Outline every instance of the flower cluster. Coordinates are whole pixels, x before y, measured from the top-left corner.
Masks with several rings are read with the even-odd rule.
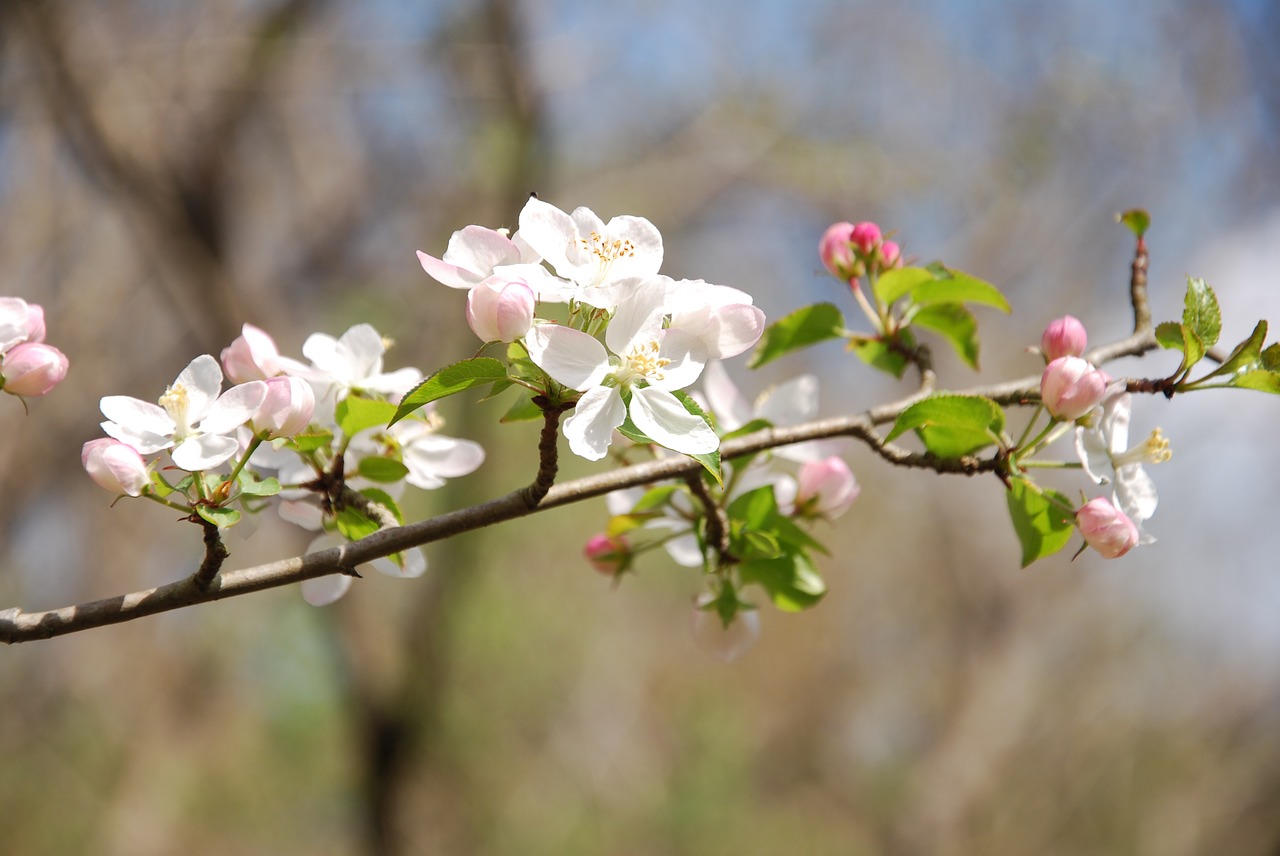
[[[69,366],[68,358],[57,348],[45,343],[46,330],[43,307],[15,297],[0,297],[0,390],[19,397],[33,397],[45,395],[65,379]]]
[[[221,362],[208,354],[196,357],[154,403],[122,395],[101,399],[105,437],[85,443],[81,461],[93,481],[114,493],[147,498],[186,512],[191,519],[222,528],[239,522],[242,511],[257,511],[275,501],[283,518],[312,530],[334,532],[352,540],[401,518],[392,492],[401,482],[427,489],[441,486],[445,479],[470,473],[483,462],[483,450],[474,442],[442,436],[440,417],[429,409],[388,429],[398,399],[422,378],[418,369],[382,370],[387,343],[369,324],[356,325],[337,338],[316,332],[303,343],[304,361],[281,355],[269,333],[246,323],[240,336],[221,353]],[[376,565],[398,576],[414,576],[425,570],[425,559],[417,552]]]
[[[1156,488],[1141,464],[1166,462],[1171,456],[1168,441],[1157,428],[1145,442],[1132,449],[1128,448],[1128,430],[1132,406],[1132,396],[1082,356],[1088,342],[1083,324],[1071,315],[1052,321],[1043,334],[1039,350],[1047,362],[1041,381],[1041,401],[1052,418],[1061,423],[1074,423],[1075,447],[1085,473],[1097,484],[1113,484],[1112,496],[1092,499],[1074,511],[1076,523],[1087,544],[1106,558],[1120,557],[1139,544],[1152,542],[1155,538],[1142,530],[1142,523],[1153,515],[1157,502]]]
[[[844,445],[842,439],[801,443],[777,449],[772,453],[725,466],[723,483],[703,477],[679,486],[654,486],[616,491],[605,497],[611,517],[605,531],[590,537],[583,554],[595,570],[615,578],[632,569],[637,555],[661,547],[678,566],[703,569],[709,588],[695,598],[693,626],[697,643],[717,659],[732,659],[744,653],[760,632],[754,604],[743,595],[744,586],[759,585],[768,597],[784,609],[804,608],[817,602],[826,591],[812,564],[810,552],[822,548],[802,529],[819,521],[832,521],[847,512],[861,491],[847,463],[836,454]],[[817,413],[817,379],[806,374],[766,391],[752,403],[743,396],[718,361],[707,365],[701,390],[695,397],[727,435],[802,422]]]
[[[443,285],[468,290],[466,322],[483,342],[509,344],[510,381],[531,390],[539,400],[574,410],[562,427],[572,452],[592,461],[606,456],[615,431],[688,455],[707,455],[718,449],[719,438],[700,408],[683,391],[697,380],[708,361],[736,356],[755,344],[764,329],[764,316],[745,292],[699,280],[676,280],[660,273],[664,247],[658,230],[644,217],[618,216],[606,223],[585,207],[566,213],[534,197],[522,209],[516,234],[471,225],[454,234],[441,258],[418,252],[424,270]]]

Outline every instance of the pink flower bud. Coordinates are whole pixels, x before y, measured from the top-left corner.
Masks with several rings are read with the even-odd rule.
[[[850,469],[843,459],[832,456],[816,461],[808,461],[802,465],[798,474],[795,502],[795,514],[802,516],[834,518],[846,512],[860,494],[860,489]]]
[[[1105,397],[1108,379],[1104,373],[1082,358],[1073,356],[1066,356],[1052,360],[1046,367],[1041,380],[1041,395],[1043,404],[1053,417],[1062,421],[1074,421],[1087,413],[1100,403]]]
[[[263,402],[251,420],[252,429],[258,434],[265,434],[268,439],[295,436],[309,425],[315,409],[314,393],[310,384],[298,378],[281,376],[268,378],[264,381],[267,391]]]
[[[855,227],[850,222],[838,222],[829,227],[820,239],[819,248],[820,257],[827,270],[840,279],[847,280],[856,276],[855,267],[856,260],[851,243],[852,234]]]
[[[0,376],[4,391],[19,396],[41,396],[49,392],[66,377],[70,361],[56,348],[42,343],[26,342],[15,346],[6,353],[0,363]]]
[[[587,541],[583,551],[584,556],[596,571],[608,576],[617,576],[629,567],[632,557],[630,546],[622,536],[611,536],[601,533],[593,536]]]
[[[28,326],[27,341],[39,343],[44,342],[46,334],[46,328],[43,308],[40,305],[27,303],[28,317]]]
[[[132,447],[120,441],[108,437],[86,442],[82,448],[82,465],[96,484],[113,493],[138,497],[150,483],[150,473],[141,455]]]
[[[495,276],[478,284],[469,291],[466,313],[468,324],[480,339],[486,342],[500,341],[509,343],[523,336],[532,326],[536,301],[534,292],[523,279],[506,280]]]
[[[1041,342],[1041,351],[1047,362],[1066,356],[1079,357],[1087,348],[1087,335],[1083,324],[1073,316],[1068,315],[1051,322],[1044,331]]]
[[[261,329],[247,323],[242,326],[242,334],[221,352],[221,361],[227,378],[233,383],[239,384],[255,380],[262,380],[282,374],[283,370],[279,361],[279,351],[272,337]]]
[[[853,228],[849,239],[858,250],[865,256],[869,256],[882,240],[882,232],[875,222],[865,221],[856,224]]]
[[[882,243],[880,248],[881,266],[884,270],[900,267],[903,265],[901,250],[898,244],[893,241],[887,240]]]
[[[1114,506],[1110,499],[1099,497],[1088,502],[1076,512],[1077,524],[1087,544],[1104,557],[1108,559],[1120,557],[1139,543],[1140,535],[1138,528],[1130,518]]]

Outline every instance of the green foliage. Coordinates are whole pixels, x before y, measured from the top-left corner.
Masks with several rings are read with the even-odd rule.
[[[828,590],[809,555],[811,548],[825,553],[821,545],[778,510],[772,486],[766,485],[743,494],[732,501],[725,510],[730,522],[730,552],[742,560],[737,569],[742,584],[759,584],[778,608],[788,611],[799,611],[815,605]]]
[[[400,461],[384,457],[367,457],[360,460],[358,466],[359,475],[371,481],[382,483],[395,483],[404,478],[409,472],[408,467]]]
[[[750,368],[757,368],[784,355],[820,342],[841,336],[844,328],[844,319],[839,309],[831,303],[820,303],[799,309],[785,316],[767,327],[748,364]]]
[[[372,427],[386,426],[396,412],[396,406],[391,402],[372,399],[350,394],[336,405],[335,418],[339,427],[348,438]]]
[[[195,507],[196,513],[204,520],[214,525],[220,529],[226,529],[238,522],[241,518],[241,513],[234,509],[198,504]]]
[[[897,335],[897,344],[888,342],[881,338],[856,336],[850,337],[849,350],[853,351],[864,363],[892,375],[896,378],[901,378],[908,364],[906,352],[914,348],[914,340],[909,330],[903,329]]]
[[[963,305],[955,303],[943,303],[924,307],[912,318],[914,325],[928,329],[943,336],[951,345],[965,363],[975,370],[979,369],[979,343],[977,333],[977,321],[973,314]]]
[[[1117,222],[1121,223],[1130,229],[1137,237],[1141,238],[1150,226],[1151,218],[1147,211],[1143,209],[1132,209],[1116,215]]]
[[[892,441],[910,429],[915,431],[929,452],[944,458],[953,458],[971,454],[982,448],[999,443],[1005,422],[1004,412],[995,402],[983,397],[942,394],[925,399],[909,407],[901,413],[885,440]]]
[[[1037,560],[1057,552],[1065,546],[1075,529],[1074,515],[1068,509],[1072,507],[1069,499],[1059,492],[1037,488],[1025,478],[1015,477],[1011,480],[1006,496],[1011,519],[1022,549],[1021,566],[1025,568]]]
[[[390,421],[392,425],[417,409],[429,403],[455,394],[479,385],[490,384],[505,381],[507,377],[507,369],[501,361],[487,357],[476,357],[449,365],[433,374],[405,395]]]

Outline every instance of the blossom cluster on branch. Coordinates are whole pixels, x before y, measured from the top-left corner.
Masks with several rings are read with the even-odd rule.
[[[1156,510],[1157,491],[1144,466],[1169,460],[1169,442],[1158,429],[1132,449],[1127,435],[1136,396],[1229,387],[1280,393],[1280,344],[1267,344],[1265,320],[1225,356],[1217,351],[1222,319],[1216,295],[1203,280],[1188,280],[1183,319],[1152,326],[1147,304],[1146,212],[1130,211],[1119,218],[1137,237],[1130,287],[1135,332],[1128,339],[1089,350],[1085,326],[1072,315],[1050,321],[1029,350],[1043,362],[1032,378],[960,391],[939,391],[930,347],[940,341],[975,371],[979,365],[978,309],[1010,311],[997,286],[938,262],[919,264],[873,221],[834,223],[818,241],[818,257],[864,319],[852,330],[834,301],[803,307],[769,323],[746,291],[662,274],[663,246],[659,229],[642,217],[600,218],[584,207],[567,213],[533,196],[520,213],[517,232],[472,225],[455,232],[441,256],[417,253],[424,271],[444,286],[467,291],[465,319],[482,344],[476,354],[425,376],[415,369],[382,370],[387,343],[365,323],[337,337],[313,333],[298,359],[281,355],[269,333],[249,325],[220,355],[197,355],[155,402],[114,395],[101,399],[105,437],[85,443],[81,459],[92,480],[119,496],[140,497],[177,509],[204,531],[205,559],[192,576],[154,591],[41,613],[0,610],[0,642],[41,638],[296,581],[315,605],[341,597],[362,561],[404,578],[425,572],[424,543],[589,497],[606,496],[608,521],[582,548],[587,563],[616,581],[653,550],[699,572],[704,584],[693,605],[694,636],[718,657],[737,657],[757,635],[759,598],[791,612],[812,608],[828,590],[820,570],[826,550],[814,528],[849,511],[861,490],[841,452],[855,439],[892,464],[1001,479],[1024,566],[1063,549],[1074,535],[1108,560],[1154,540],[1144,526]],[[429,489],[476,470],[485,456],[478,443],[444,435],[436,401],[476,388],[508,399],[501,421],[541,420],[536,478],[503,498],[407,525],[397,503],[404,484]],[[919,382],[904,399],[843,418],[818,419],[818,379],[801,374],[750,399],[738,390],[723,362],[748,352],[752,369],[828,340],[841,340],[857,359],[900,380],[913,371]],[[44,395],[66,374],[67,358],[43,343],[43,312],[17,298],[0,298],[0,374],[5,392]],[[289,520],[321,533],[307,557],[226,573],[221,531],[271,506]],[[1101,367],[1110,360],[1161,348],[1182,355],[1174,373],[1156,378],[1113,378]],[[572,452],[592,462],[612,457],[614,472],[556,486],[558,437],[562,432]],[[1108,494],[1074,499],[1036,477],[1049,470],[1079,470],[1089,491],[1102,485]],[[1054,451],[1068,438],[1073,448],[1064,459]]]

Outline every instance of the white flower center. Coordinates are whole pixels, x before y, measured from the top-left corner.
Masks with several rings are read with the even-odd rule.
[[[636,380],[641,379],[652,382],[663,380],[664,376],[661,370],[671,363],[670,359],[657,356],[661,347],[656,339],[636,346],[625,355],[621,364],[614,374],[615,379],[622,385],[626,385]]]
[[[588,238],[578,238],[583,249],[595,257],[597,274],[593,284],[598,284],[604,280],[606,274],[613,262],[620,258],[631,258],[635,256],[635,245],[628,239],[615,239],[611,240],[593,230]]]
[[[158,402],[167,412],[176,425],[175,437],[180,438],[184,436],[189,427],[188,414],[190,402],[188,391],[185,385],[181,383],[176,383],[167,389]]]
[[[1113,464],[1117,469],[1130,464],[1143,463],[1149,463],[1154,464],[1166,462],[1171,458],[1172,454],[1169,440],[1165,437],[1160,429],[1156,427],[1145,442],[1114,457]]]

